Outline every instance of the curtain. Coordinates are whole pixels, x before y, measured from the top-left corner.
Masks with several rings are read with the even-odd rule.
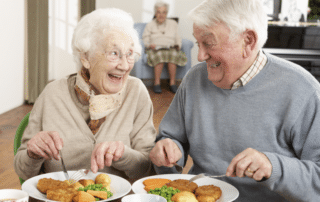
[[[95,11],[95,7],[96,1],[94,0],[81,0],[80,3],[80,17],[81,17],[93,11],[94,9]]]
[[[27,62],[26,70],[27,76],[27,92],[25,100],[29,103],[34,103],[36,99],[40,94],[46,85],[48,81],[48,0],[28,0],[27,3],[27,52],[26,56]]]

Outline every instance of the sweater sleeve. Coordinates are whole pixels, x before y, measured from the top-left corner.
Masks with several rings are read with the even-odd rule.
[[[152,25],[152,22],[151,22],[147,24],[144,30],[142,37],[143,42],[146,48],[148,48],[150,46],[151,42]]]
[[[298,109],[300,113],[291,130],[290,135],[293,153],[296,155],[292,157],[285,156],[275,153],[269,152],[265,152],[272,164],[273,168],[271,177],[263,183],[272,190],[278,193],[290,201],[317,201],[320,197],[320,141],[319,137],[320,125],[320,94],[317,93],[308,99],[308,103],[304,106]]]
[[[35,103],[30,114],[28,124],[23,134],[21,141],[21,145],[18,150],[17,153],[14,158],[14,169],[18,176],[24,180],[26,180],[32,177],[40,174],[40,170],[43,163],[44,163],[45,159],[33,159],[28,156],[27,151],[27,144],[30,139],[35,135],[42,130],[42,113],[41,113],[44,100],[43,98],[46,93],[47,90],[46,87]]]
[[[156,136],[156,131],[154,127],[153,120],[153,105],[150,97],[146,88],[142,82],[140,84],[140,93],[138,94],[139,98],[137,103],[132,132],[130,133],[131,147],[125,145],[125,151],[123,157],[119,161],[113,162],[112,166],[117,169],[124,171],[129,178],[139,178],[153,174],[152,172],[153,170],[151,162],[149,158],[149,154],[154,145],[154,143]],[[134,91],[137,92],[137,90]]]
[[[186,135],[184,113],[185,93],[184,82],[182,82],[169,108],[161,122],[159,128],[159,134],[157,137],[156,141],[167,138],[171,139],[177,144],[180,149],[182,153],[182,157],[177,163],[182,166],[184,166],[186,162],[188,154],[189,148],[189,143]],[[174,167],[170,168],[166,167],[159,167],[155,166],[155,169],[158,174],[173,173],[178,173]]]
[[[178,28],[178,24],[174,21],[175,25],[175,35],[174,42],[175,40],[174,44],[179,46],[179,49],[181,49],[182,43],[181,37],[180,37]]]

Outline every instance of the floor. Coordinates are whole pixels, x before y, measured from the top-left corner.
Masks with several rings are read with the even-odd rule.
[[[10,111],[0,115],[0,165],[0,189],[4,189],[8,188],[19,189],[21,188],[18,176],[16,174],[13,167],[13,159],[14,155],[13,150],[13,144],[14,140],[15,132],[20,122],[27,113],[32,110],[32,105],[25,104]],[[169,106],[175,94],[169,91],[169,87],[167,86],[165,81],[162,81],[162,94],[156,94],[152,91],[151,87],[147,87],[154,105],[154,124],[157,130],[159,125]],[[192,165],[192,160],[193,159],[189,158],[185,167],[182,173],[187,173]]]

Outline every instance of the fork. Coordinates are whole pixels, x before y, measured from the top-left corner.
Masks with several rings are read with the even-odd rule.
[[[77,171],[69,178],[68,182],[69,180],[70,185],[71,185],[77,182],[83,177],[87,175],[90,170],[85,169],[81,169]]]
[[[201,178],[207,177],[214,178],[224,177],[227,175],[214,175],[210,176],[203,173],[199,174],[195,176],[188,180],[191,182]]]

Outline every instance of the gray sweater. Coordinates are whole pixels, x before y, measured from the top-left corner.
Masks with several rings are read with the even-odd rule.
[[[250,178],[226,177],[221,179],[236,187],[239,191],[240,195],[237,201],[254,202],[287,201],[320,201],[320,86],[318,81],[302,67],[271,55],[267,54],[268,61],[263,70],[244,86],[234,90],[226,90],[218,88],[209,81],[205,63],[201,63],[191,69],[183,80],[168,111],[160,124],[157,140],[169,137],[175,141],[183,152],[183,157],[178,163],[182,165],[186,160],[188,154],[193,158],[194,164],[189,173],[194,174],[202,173],[217,174],[224,174],[233,157],[247,148],[253,148],[266,154],[273,166],[272,175],[267,181],[257,182]],[[162,168],[156,168],[158,173],[175,172],[174,169]]]

